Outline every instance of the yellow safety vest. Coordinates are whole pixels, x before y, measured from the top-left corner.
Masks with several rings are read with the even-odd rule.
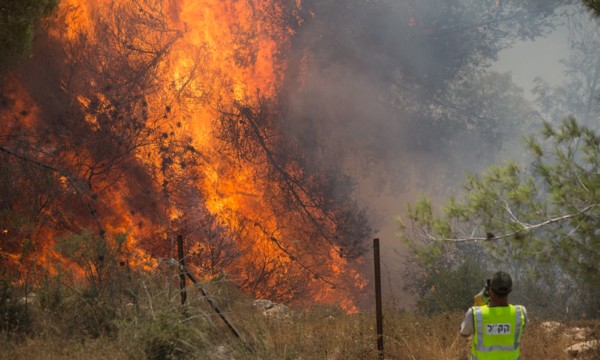
[[[516,360],[520,359],[520,349],[521,337],[525,324],[525,318],[523,307],[519,305],[510,305],[501,307],[477,306],[472,308],[474,320],[474,336],[472,342],[471,360]]]

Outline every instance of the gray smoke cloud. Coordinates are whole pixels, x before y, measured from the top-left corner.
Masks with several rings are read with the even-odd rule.
[[[543,4],[535,1],[446,1],[424,0],[417,3],[410,1],[360,1],[302,2],[306,22],[297,30],[284,98],[285,110],[283,120],[288,136],[304,140],[307,151],[314,151],[331,163],[342,166],[357,182],[357,195],[368,208],[384,245],[401,252],[401,247],[395,237],[394,217],[402,213],[407,202],[412,202],[424,193],[443,199],[459,190],[465,173],[479,171],[501,158],[519,142],[519,135],[535,126],[540,119],[530,101],[533,97],[521,89],[532,79],[524,79],[534,68],[538,76],[555,79],[565,47],[554,42],[565,39],[560,10],[574,1],[550,1]],[[399,261],[392,250],[383,261],[389,263],[394,284]],[[516,53],[511,49],[516,45],[516,50],[530,47],[544,50],[542,59],[539,51]],[[510,76],[489,75],[496,70],[513,73],[516,84],[510,81]],[[388,290],[399,293],[398,284]],[[494,66],[499,56],[501,63]]]

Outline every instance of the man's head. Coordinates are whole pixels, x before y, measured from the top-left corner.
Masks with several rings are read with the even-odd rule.
[[[502,271],[498,271],[492,275],[490,283],[490,288],[493,292],[497,296],[502,298],[508,296],[512,289],[512,279],[508,273]]]

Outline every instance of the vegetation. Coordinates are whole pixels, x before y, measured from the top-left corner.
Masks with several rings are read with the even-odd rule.
[[[51,308],[42,306],[41,294],[52,289],[41,287],[28,294],[28,299],[16,300],[26,309],[31,319],[31,327],[5,329],[0,333],[1,359],[173,359],[371,359],[377,357],[374,313],[370,311],[352,315],[347,314],[335,307],[317,306],[310,309],[296,309],[283,316],[266,316],[228,282],[217,282],[205,284],[242,335],[242,341],[236,338],[210,308],[200,294],[188,287],[188,303],[184,308],[180,306],[175,268],[163,264],[153,273],[138,273],[133,275],[128,289],[136,293],[137,302],[123,301],[122,296],[100,299],[83,293],[81,287],[63,280],[58,282],[63,292],[55,306]],[[469,351],[469,340],[458,335],[457,326],[462,320],[463,312],[445,312],[426,317],[396,309],[389,305],[384,310],[385,355],[390,359],[449,360],[466,358]],[[574,342],[567,337],[545,332],[534,314],[523,339],[523,356],[532,359],[570,359],[563,350]],[[566,326],[584,326],[597,333],[600,328],[598,322],[576,322]]]
[[[600,26],[596,17],[591,17],[588,11],[583,8],[575,8],[565,14],[566,24],[568,31],[569,54],[561,61],[564,67],[565,80],[559,85],[551,86],[539,77],[534,80],[536,84],[533,92],[536,96],[536,104],[540,114],[544,119],[556,125],[568,116],[573,116],[582,124],[594,127],[600,114],[600,104],[596,100],[600,90]]]
[[[87,231],[80,239],[75,238],[62,250],[82,253],[91,249],[71,247],[81,240],[97,237],[95,247],[114,240],[105,236],[113,227],[132,233],[137,249],[156,258],[171,256],[174,233],[186,236],[191,262],[218,277],[222,272],[237,279],[246,291],[281,301],[291,301],[305,295],[308,287],[295,285],[317,280],[337,285],[333,266],[340,258],[353,259],[365,252],[362,242],[373,231],[365,213],[352,197],[354,183],[348,176],[305,154],[302,144],[285,138],[273,123],[277,120],[276,101],[257,95],[231,104],[216,93],[230,94],[234,76],[220,68],[228,62],[217,59],[210,69],[201,64],[209,57],[208,43],[190,51],[185,42],[196,37],[168,9],[179,11],[167,1],[146,0],[131,2],[100,2],[88,15],[85,2],[77,6],[64,6],[49,22],[48,36],[35,49],[42,55],[27,64],[27,71],[13,73],[4,81],[0,104],[0,196],[1,250],[14,267],[36,262],[55,239]],[[83,270],[101,280],[106,267],[92,258]],[[240,33],[232,47],[258,46]],[[235,59],[242,73],[255,61]],[[195,62],[187,69],[166,69],[189,61]],[[211,117],[211,124],[200,122],[199,112]],[[189,77],[190,81],[173,81],[172,75]],[[194,55],[183,63],[172,57]],[[32,254],[22,257],[27,243]],[[72,26],[78,18],[85,26]],[[216,77],[199,71],[213,71]],[[215,9],[223,4],[214,1]]]
[[[587,6],[596,16],[600,16],[600,1],[596,0],[582,0],[583,4]]]
[[[598,294],[600,281],[600,262],[599,243],[597,238],[600,182],[597,175],[600,164],[600,139],[594,131],[578,124],[573,118],[568,118],[557,128],[546,122],[538,137],[531,136],[527,140],[527,145],[533,160],[527,168],[515,163],[492,167],[480,176],[470,175],[464,187],[464,200],[460,201],[451,198],[440,216],[435,216],[430,199],[425,199],[409,207],[406,223],[401,223],[402,237],[416,255],[421,258],[421,264],[431,271],[431,264],[439,257],[451,256],[454,244],[469,242],[483,243],[491,258],[506,268],[518,263],[541,264],[557,267],[564,275],[565,282],[574,281],[578,289],[586,289],[593,294]],[[587,311],[595,316],[600,309],[597,302]],[[527,271],[536,270],[530,266]]]
[[[0,3],[0,55],[0,73],[5,72],[8,68],[24,58],[30,55],[30,50],[33,40],[35,27],[40,19],[44,16],[49,14],[58,4],[59,0],[2,0]]]
[[[525,145],[529,153],[528,166],[515,162],[493,166],[479,176],[469,175],[464,185],[463,201],[452,197],[439,213],[435,212],[430,197],[409,206],[407,217],[399,222],[401,237],[409,249],[409,264],[412,268],[408,288],[418,296],[418,309],[426,313],[461,308],[453,300],[463,287],[462,283],[477,282],[470,274],[492,273],[491,269],[508,269],[525,291],[515,293],[512,300],[522,300],[539,314],[566,317],[600,316],[600,304],[597,299],[600,292],[599,243],[597,239],[599,194],[598,170],[600,155],[600,137],[594,129],[598,116],[598,89],[597,23],[579,9],[568,13],[571,51],[566,67],[567,82],[553,89],[538,78],[535,90],[540,115],[546,119],[537,133],[526,138]],[[596,2],[587,0],[586,5],[594,11]],[[465,267],[473,268],[468,274],[462,274]],[[434,302],[439,298],[449,299],[445,302]]]
[[[421,249],[412,247],[406,266],[407,270],[403,279],[406,290],[416,295],[416,308],[419,313],[429,315],[442,312],[455,311],[462,311],[471,306],[473,296],[480,291],[485,283],[486,276],[488,276],[475,253],[479,250],[474,247],[467,249],[463,248],[453,253],[453,256],[439,254],[434,256],[418,254]]]
[[[219,153],[231,163],[231,173],[247,164],[264,164],[253,176],[263,176],[264,205],[289,231],[285,239],[266,227],[270,221],[240,215],[237,229],[227,232],[202,205],[209,197],[196,187],[211,160],[196,148],[173,110],[175,99],[150,115],[147,95],[153,93],[167,53],[182,34],[168,27],[163,12],[138,6],[150,2],[136,2],[108,12],[97,23],[99,31],[116,23],[124,37],[102,37],[96,45],[83,35],[68,49],[66,64],[37,64],[45,73],[64,66],[55,78],[84,81],[50,81],[42,86],[34,75],[23,80],[25,88],[47,87],[33,94],[32,104],[17,105],[18,96],[0,99],[14,124],[7,128],[0,149],[0,219],[3,223],[0,252],[0,359],[135,359],[359,359],[376,357],[373,312],[348,315],[336,307],[318,306],[268,318],[238,291],[260,288],[262,293],[293,300],[300,295],[307,281],[328,276],[308,265],[328,257],[313,254],[338,252],[339,258],[355,258],[364,252],[361,242],[371,231],[366,215],[352,202],[352,181],[339,169],[320,162],[320,149],[306,153],[318,139],[309,126],[300,140],[278,133],[275,106],[259,100],[255,106],[239,103],[219,108]],[[493,265],[509,266],[518,288],[511,298],[533,310],[523,341],[523,356],[534,359],[567,359],[568,338],[544,331],[539,320],[557,318],[570,308],[576,318],[600,315],[598,300],[600,277],[598,243],[600,137],[571,118],[558,125],[546,122],[538,138],[530,137],[527,143],[534,159],[528,168],[511,162],[467,179],[465,201],[451,200],[441,216],[435,215],[430,199],[412,206],[402,235],[413,256],[408,288],[417,295],[417,314],[387,306],[384,325],[387,357],[393,359],[465,359],[469,351],[469,340],[458,336],[458,323]],[[436,8],[437,2],[357,2],[342,9],[329,3],[305,1],[306,20],[324,33],[314,43],[304,44],[302,36],[294,40],[301,51],[311,47],[320,66],[341,59],[359,70],[363,63],[374,63],[378,77],[391,78],[381,88],[392,88],[384,100],[409,122],[398,125],[420,150],[444,152],[467,136],[483,140],[494,154],[502,145],[503,125],[528,121],[530,108],[508,75],[474,72],[517,39],[534,38],[552,28],[552,17],[559,2],[497,2],[476,7],[464,0]],[[188,288],[188,304],[181,307],[176,268],[162,261],[148,273],[132,256],[127,232],[110,231],[119,219],[111,204],[130,200],[123,214],[148,213],[136,227],[147,229],[146,241],[166,240],[165,233],[206,231],[196,238],[189,261],[215,277],[205,285],[241,332],[242,339],[235,338],[201,295]],[[1,1],[0,6],[0,71],[27,55],[35,24],[57,1]],[[241,251],[238,236],[256,239],[255,229],[279,251],[240,263]],[[26,126],[37,101],[40,109],[53,122]],[[219,277],[230,267],[262,270],[238,273],[235,285]],[[371,49],[352,59],[346,36]],[[373,35],[398,22],[400,35],[386,40]],[[298,275],[293,278],[279,260],[290,261]],[[576,322],[591,328],[591,333],[600,333],[598,322]],[[149,33],[158,34],[153,45],[141,40]],[[177,220],[165,215],[171,207],[180,210]],[[173,249],[151,249],[158,259]],[[340,19],[352,27],[337,32]],[[158,161],[143,163],[141,159],[152,158],[154,148]],[[53,94],[51,100],[41,101],[40,93]],[[363,17],[377,20],[363,27]],[[125,197],[113,195],[124,188]],[[595,1],[585,2],[595,10]]]
[[[309,68],[295,70],[304,86],[289,90],[294,101],[300,103],[296,115],[285,117],[286,127],[291,127],[300,138],[315,131],[323,141],[305,144],[306,149],[332,158],[336,164],[343,160],[354,168],[360,165],[369,170],[369,179],[384,173],[381,181],[392,185],[393,189],[405,191],[416,178],[420,187],[445,191],[459,179],[466,170],[475,171],[494,159],[498,152],[519,133],[527,129],[535,113],[509,75],[490,72],[489,65],[496,60],[500,52],[518,41],[536,39],[550,32],[558,23],[560,8],[574,1],[407,1],[357,1],[341,6],[336,2],[302,0],[303,23],[293,41],[295,55],[299,58],[308,51],[312,60],[308,64],[298,61],[290,64]]]

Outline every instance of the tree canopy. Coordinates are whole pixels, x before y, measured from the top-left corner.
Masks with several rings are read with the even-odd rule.
[[[557,24],[557,17],[563,5],[572,4],[573,0],[551,1],[413,1],[364,1],[346,2],[305,0],[299,13],[303,21],[292,41],[290,66],[286,75],[293,86],[288,87],[290,107],[284,119],[286,127],[303,134],[313,131],[325,141],[307,147],[331,157],[337,163],[344,161],[354,168],[379,170],[394,181],[394,188],[399,189],[408,186],[411,177],[418,178],[420,184],[430,184],[462,173],[474,161],[463,161],[457,166],[456,158],[478,146],[477,156],[490,160],[510,136],[507,131],[512,124],[522,124],[528,110],[515,114],[527,106],[508,75],[484,74],[500,52],[520,40],[532,40],[549,33]],[[490,106],[476,106],[481,101]],[[423,157],[436,162],[433,166]]]
[[[536,86],[533,91],[537,96],[536,103],[543,118],[555,124],[570,115],[574,115],[581,124],[590,125],[595,124],[600,114],[600,104],[596,101],[600,88],[600,29],[597,17],[589,17],[589,12],[582,8],[576,8],[565,15],[568,32],[569,55],[561,61],[565,68],[564,72],[565,80],[559,86],[551,86],[539,77],[535,79]]]
[[[449,242],[480,242],[485,244],[491,255],[500,260],[525,259],[556,264],[576,279],[589,284],[600,284],[600,175],[600,138],[594,130],[578,124],[571,116],[556,127],[546,122],[538,135],[527,137],[526,144],[533,161],[526,167],[514,162],[491,167],[480,176],[470,175],[464,186],[465,194],[463,200],[450,199],[440,215],[435,215],[431,199],[424,199],[408,208],[407,222],[400,222],[402,238],[411,245],[419,238],[427,240],[428,245],[420,250],[421,255],[433,257],[440,253]]]
[[[584,5],[586,5],[596,16],[600,16],[600,1],[598,0],[583,0]]]
[[[0,0],[0,73],[4,72],[17,61],[29,55],[31,44],[33,40],[35,26],[41,18],[55,8],[60,0]]]

